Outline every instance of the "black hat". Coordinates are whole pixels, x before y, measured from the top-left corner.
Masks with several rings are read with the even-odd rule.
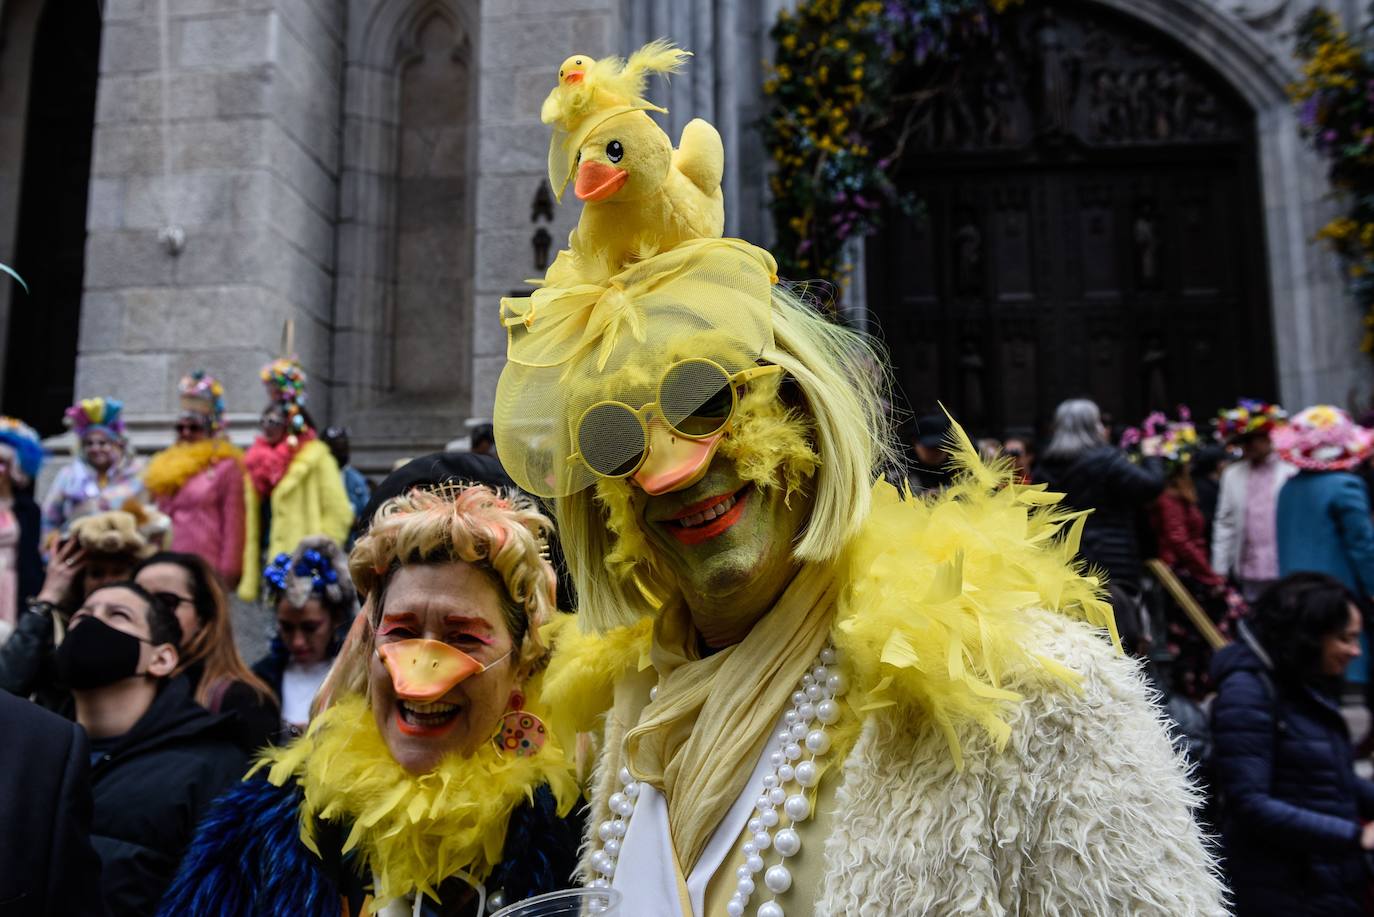
[[[951,426],[948,416],[942,412],[921,415],[915,419],[913,441],[926,448],[941,449],[946,447]]]
[[[416,488],[425,488],[453,481],[460,481],[513,491],[516,487],[496,458],[487,455],[464,452],[436,452],[411,460],[387,476],[374,490],[359,520],[359,534],[365,533],[378,508],[387,500],[406,493]]]

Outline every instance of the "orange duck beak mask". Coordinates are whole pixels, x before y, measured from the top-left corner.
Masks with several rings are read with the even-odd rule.
[[[460,650],[440,641],[428,639],[409,639],[383,645],[375,649],[391,677],[396,696],[401,700],[425,703],[438,701],[456,686],[470,677],[483,673],[505,659],[509,653],[486,665]]]

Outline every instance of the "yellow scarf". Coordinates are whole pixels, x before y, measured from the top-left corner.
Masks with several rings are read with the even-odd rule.
[[[358,849],[363,862],[376,878],[374,892],[379,908],[390,901],[418,891],[438,900],[435,889],[448,878],[463,870],[480,882],[501,860],[510,815],[518,805],[533,798],[534,790],[547,783],[555,797],[560,817],[571,809],[579,795],[570,767],[553,739],[537,754],[527,757],[508,756],[486,742],[471,757],[449,756],[432,772],[417,776],[403,769],[390,754],[365,697],[348,695],[316,717],[306,735],[284,748],[269,749],[249,774],[268,766],[268,780],[279,787],[294,777],[305,795],[300,808],[302,842],[317,855],[316,820],[338,820],[352,825],[341,852]]]
[[[834,617],[837,594],[832,569],[807,565],[794,578],[771,611],[760,620],[740,643],[701,659],[689,612],[680,600],[665,607],[655,621],[651,660],[660,678],[657,699],[645,708],[638,725],[626,734],[626,763],[633,776],[661,790],[667,800],[673,845],[683,874],[690,872],[719,823],[740,794],[794,689],[826,643]]]
[[[144,472],[144,482],[149,492],[155,497],[169,497],[177,493],[188,480],[205,469],[227,458],[241,460],[242,451],[226,440],[219,438],[211,438],[193,443],[177,443],[153,456],[149,461]]]

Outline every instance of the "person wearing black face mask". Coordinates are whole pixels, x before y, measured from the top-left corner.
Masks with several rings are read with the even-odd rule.
[[[190,840],[202,811],[219,793],[241,777],[246,764],[229,717],[210,714],[194,702],[188,683],[181,677],[173,678],[181,633],[173,609],[132,581],[102,587],[92,592],[71,619],[69,633],[54,656],[58,674],[73,691],[77,720],[90,738],[93,800],[92,842],[102,861],[102,893],[113,917],[140,917],[153,914]]]

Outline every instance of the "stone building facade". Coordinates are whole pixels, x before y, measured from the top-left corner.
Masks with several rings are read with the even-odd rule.
[[[558,62],[571,53],[623,53],[652,37],[667,36],[699,54],[685,74],[656,89],[670,134],[697,115],[717,123],[725,140],[727,232],[768,242],[764,151],[759,138],[761,69],[778,0],[106,0],[81,17],[55,0],[0,0],[0,260],[29,275],[32,293],[0,283],[4,405],[51,433],[62,398],[110,393],[125,399],[137,439],[150,447],[166,440],[179,376],[198,366],[222,376],[240,435],[246,435],[263,401],[256,370],[280,351],[286,322],[311,382],[311,408],[321,421],[349,424],[359,465],[373,470],[464,436],[468,424],[489,417],[505,344],[496,316],[498,298],[518,289],[563,242],[578,214],[575,200],[550,208],[543,188],[547,131],[537,116]],[[1332,259],[1309,242],[1329,212],[1323,167],[1299,139],[1284,87],[1294,76],[1287,35],[1309,0],[1079,0],[1152,29],[1217,72],[1253,111],[1273,354],[1277,393],[1289,404],[1367,396],[1366,362],[1356,351],[1359,315],[1346,300]],[[93,125],[84,190],[80,181],[82,99]],[[80,56],[78,33],[98,49],[98,64]],[[864,284],[858,282],[847,305],[861,314]],[[1358,16],[1357,0],[1343,0],[1341,13]]]

